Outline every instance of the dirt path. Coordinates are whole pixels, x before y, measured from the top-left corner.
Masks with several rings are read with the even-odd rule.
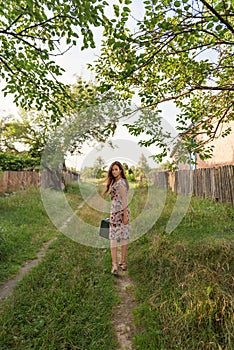
[[[134,291],[134,286],[131,280],[127,271],[119,272],[118,276],[116,276],[116,283],[118,292],[121,300],[117,306],[114,310],[113,319],[113,324],[115,328],[117,338],[119,345],[117,350],[134,350],[132,343],[133,334],[136,332],[136,328],[133,322],[133,317],[132,312],[136,305],[136,302],[133,295]]]
[[[113,324],[115,328],[117,340],[119,345],[117,350],[134,350],[132,343],[133,335],[136,331],[136,328],[134,324],[133,319],[132,311],[136,306],[136,302],[133,295],[135,290],[132,282],[127,271],[122,272],[120,268],[118,276],[117,275],[115,281],[118,293],[120,297],[120,301],[116,307],[113,311]],[[5,298],[11,295],[15,286],[17,282],[21,280],[23,276],[29,272],[33,267],[37,266],[42,259],[45,255],[46,251],[51,243],[58,238],[55,237],[44,244],[38,253],[37,258],[26,262],[16,277],[8,281],[1,287],[0,292],[0,301]],[[76,215],[79,209],[83,206],[85,202],[82,202],[78,207],[78,208],[73,215]],[[72,217],[70,217],[62,226],[63,228],[68,224]]]
[[[1,287],[0,292],[0,301],[5,298],[11,295],[15,286],[17,282],[21,280],[24,275],[26,274],[34,267],[39,263],[44,256],[48,247],[53,241],[57,239],[56,237],[52,239],[44,243],[44,244],[41,249],[37,254],[37,258],[30,261],[26,261],[24,266],[20,269],[20,271],[17,275],[17,276],[9,280]],[[68,218],[66,222],[61,226],[61,229],[65,228],[70,221],[74,215],[76,215],[78,211],[85,203],[86,202],[82,202],[78,207],[78,209],[74,212],[72,216]]]
[[[11,295],[15,286],[17,282],[21,280],[24,275],[26,274],[41,261],[45,254],[47,249],[52,242],[57,239],[56,237],[52,239],[44,243],[44,244],[38,253],[36,258],[32,260],[28,261],[26,261],[24,266],[20,269],[20,271],[17,276],[9,280],[1,287],[0,292],[0,300],[1,300]]]
[[[135,290],[132,282],[129,276],[128,271],[123,271],[119,268],[119,274],[115,277],[115,282],[120,299],[119,303],[113,311],[113,323],[116,333],[116,337],[119,344],[117,350],[134,350],[132,343],[133,335],[136,331],[136,327],[134,325],[132,311],[136,306],[136,302],[133,295]],[[88,198],[87,203],[96,208],[100,205],[99,209],[101,210],[105,209],[106,212],[108,212],[109,204],[106,202],[99,202],[100,196],[96,195]],[[118,251],[118,258],[120,261],[120,251]],[[105,204],[107,206],[104,208]]]

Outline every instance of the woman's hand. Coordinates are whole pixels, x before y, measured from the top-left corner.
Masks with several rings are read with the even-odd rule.
[[[123,218],[123,224],[126,225],[128,224],[128,219],[127,215],[124,215]]]

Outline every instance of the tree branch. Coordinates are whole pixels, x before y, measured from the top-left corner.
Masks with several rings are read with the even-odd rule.
[[[20,40],[25,43],[25,44],[29,46],[35,50],[41,53],[42,53],[42,49],[37,47],[35,46],[37,45],[32,44],[26,40],[21,36],[20,36],[17,34],[13,32],[5,31],[4,29],[4,34],[13,36],[14,37]]]
[[[4,58],[1,54],[0,56],[0,60],[7,68],[13,75],[14,73],[14,72],[8,64],[5,59],[5,56]]]
[[[36,23],[33,25],[23,29],[17,34],[21,34],[20,35],[24,32],[40,26],[42,26],[42,27],[46,24],[53,21],[54,19],[58,18],[65,19],[70,18],[74,18],[71,16],[66,16],[59,14],[46,20],[38,23]]]
[[[222,121],[226,116],[231,108],[232,108],[233,104],[232,102],[226,109],[222,116],[222,117],[219,118],[217,125],[214,132],[213,133],[212,139],[214,139],[218,129]]]
[[[206,8],[207,7],[220,21],[221,22],[234,34],[234,29],[229,22],[220,15],[206,0],[200,0]]]
[[[221,86],[196,86],[195,85],[194,90],[204,90],[221,91],[234,91],[234,83],[233,85]]]
[[[23,16],[22,12],[7,28],[6,29],[7,32],[17,21],[18,23],[18,20]]]

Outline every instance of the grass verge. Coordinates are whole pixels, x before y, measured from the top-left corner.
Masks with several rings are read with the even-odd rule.
[[[35,268],[18,284],[13,297],[6,300],[3,305],[0,324],[0,346],[1,350],[20,349],[40,349],[44,350],[65,349],[93,350],[100,349],[107,350],[116,348],[116,343],[111,323],[111,314],[113,305],[117,300],[112,277],[109,272],[110,256],[103,251],[83,246],[61,235],[51,246],[42,262]]]
[[[167,199],[160,217],[150,231],[129,246],[128,263],[130,274],[136,286],[136,296],[139,306],[134,310],[135,321],[139,330],[134,339],[136,349],[145,350],[232,350],[234,342],[234,285],[233,281],[234,269],[234,234],[233,229],[234,209],[226,205],[193,197],[183,220],[172,234],[165,234],[165,228],[177,197],[168,191]],[[109,250],[103,250],[82,246],[59,234],[58,240],[52,244],[42,262],[27,275],[18,285],[12,297],[4,301],[1,307],[0,334],[0,348],[4,350],[17,349],[49,349],[109,350],[117,347],[111,323],[112,309],[118,298],[110,272],[110,257]],[[3,200],[0,207],[3,219],[1,223],[1,232],[5,233],[4,240],[6,251],[7,264],[14,266],[18,258],[18,265],[26,258],[32,256],[43,240],[57,234],[45,213],[37,191],[33,190]],[[135,188],[133,199],[130,204],[132,219],[136,218],[146,204],[146,188]],[[78,212],[88,223],[97,224],[103,214],[85,206]],[[75,210],[83,198],[78,189],[71,186],[65,193],[69,203]],[[160,207],[160,198],[155,207]],[[0,262],[4,265],[4,259]]]
[[[44,242],[56,236],[58,233],[54,228],[49,219],[43,207],[38,189],[31,188],[29,190],[16,193],[14,196],[10,196],[6,198],[0,198],[0,214],[1,218],[0,227],[0,285],[6,280],[16,275],[22,265],[26,260],[30,260],[36,257],[38,251]]]
[[[12,296],[3,301],[1,305],[0,332],[0,346],[1,350],[20,349],[24,350],[31,349],[67,349],[92,350],[100,349],[107,350],[116,348],[116,341],[111,321],[113,305],[118,301],[112,275],[110,275],[110,253],[106,250],[96,249],[81,245],[67,238],[54,229],[46,214],[42,204],[38,190],[31,190],[16,194],[16,196],[4,199],[1,204],[2,218],[3,216],[2,227],[8,234],[4,236],[8,270],[7,276],[10,277],[10,271],[17,272],[15,261],[17,261],[17,267],[29,258],[33,258],[43,241],[57,235],[58,239],[51,244],[45,256],[38,266],[32,269],[17,285]],[[75,210],[83,199],[78,187],[70,185],[67,189],[66,195],[68,202]],[[23,220],[24,228],[20,231],[20,225]]]
[[[160,218],[149,232],[131,245],[129,251],[129,262],[130,274],[137,287],[136,296],[139,305],[134,312],[135,316],[135,321],[140,331],[135,337],[135,343],[136,349],[163,350],[201,350],[205,349],[230,350],[234,349],[234,257],[233,253],[234,247],[234,232],[233,227],[234,209],[227,205],[197,198],[192,198],[188,211],[181,223],[171,235],[165,235],[165,228],[175,202],[175,194],[168,193],[167,200]]]

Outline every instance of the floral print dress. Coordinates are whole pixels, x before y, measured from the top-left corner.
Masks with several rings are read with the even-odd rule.
[[[123,223],[123,199],[120,194],[120,189],[124,189],[126,196],[126,200],[127,198],[127,186],[126,181],[122,178],[113,183],[110,193],[111,197],[110,221],[110,227],[109,236],[110,240],[117,240],[117,241],[129,239],[130,231],[129,224],[125,225]],[[129,221],[130,212],[128,206],[127,208],[127,215]]]

